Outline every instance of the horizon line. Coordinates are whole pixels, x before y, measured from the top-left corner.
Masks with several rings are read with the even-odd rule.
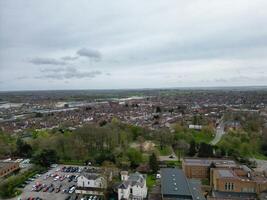
[[[106,91],[133,90],[131,91],[138,90],[180,90],[178,89],[182,90],[191,89],[189,90],[196,89],[227,89],[236,88],[236,89],[240,88],[244,89],[245,88],[256,88],[267,89],[267,85],[254,85],[240,86],[236,86],[232,85],[234,86],[196,86],[172,87],[158,87],[152,88],[154,87],[135,88],[119,88],[107,89],[109,88],[103,89],[31,89],[13,90],[0,90],[0,93],[9,92],[29,92],[48,91]]]

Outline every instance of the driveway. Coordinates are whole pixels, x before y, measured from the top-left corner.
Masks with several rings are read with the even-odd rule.
[[[210,142],[211,145],[215,145],[220,141],[222,137],[225,133],[224,128],[224,123],[222,120],[217,127],[216,130],[216,135],[214,139]]]

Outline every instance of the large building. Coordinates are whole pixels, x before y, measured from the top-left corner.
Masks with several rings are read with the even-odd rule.
[[[128,172],[123,171],[121,174],[121,178],[122,182],[118,187],[118,200],[141,200],[147,197],[147,191],[146,180],[146,176],[137,172],[132,174],[129,176],[128,177]]]
[[[10,174],[15,171],[19,170],[19,164],[18,162],[10,161],[0,161],[0,178],[4,177]]]
[[[229,168],[236,167],[237,165],[234,160],[218,159],[207,159],[196,158],[198,159],[190,158],[186,158],[183,160],[182,167],[185,174],[188,178],[198,178],[200,179],[209,178],[209,169],[212,165],[218,167],[225,168]]]
[[[163,168],[160,170],[161,176],[161,196],[162,200],[200,200],[205,199],[199,190],[192,186],[191,182],[187,179],[184,173],[181,169],[173,168]]]
[[[211,169],[211,186],[213,187],[214,195],[215,196],[219,196],[227,193],[231,195],[232,194],[233,195],[234,193],[239,194],[245,194],[250,196],[254,196],[266,191],[267,191],[267,178],[265,177],[261,174],[256,174],[252,171],[246,167],[240,166],[241,167],[228,169],[222,168],[215,168]]]

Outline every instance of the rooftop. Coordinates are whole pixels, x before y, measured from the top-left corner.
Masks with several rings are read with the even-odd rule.
[[[231,160],[221,159],[213,159],[205,158],[201,159],[185,158],[184,161],[185,164],[189,165],[193,165],[200,166],[198,165],[204,166],[208,166],[212,163],[213,163],[217,166],[236,166],[236,165],[235,161]]]
[[[234,177],[233,173],[229,170],[222,169],[218,170],[218,172],[220,176],[220,177],[227,178],[233,178]]]
[[[0,169],[7,166],[11,164],[14,164],[16,162],[12,161],[0,161]]]
[[[161,171],[161,192],[164,197],[168,199],[194,199],[192,200],[198,199],[202,199],[202,194],[193,191],[196,190],[195,185],[193,188],[191,184],[187,179],[184,173],[181,169],[173,168],[162,168]]]

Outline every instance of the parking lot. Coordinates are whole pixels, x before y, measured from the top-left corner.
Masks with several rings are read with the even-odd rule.
[[[82,199],[84,200],[88,199],[93,200],[99,200],[100,198],[95,196],[87,197],[82,197],[81,195],[75,194],[75,189],[77,181],[79,174],[83,171],[84,167],[76,166],[57,165],[51,169],[47,172],[43,174],[38,174],[34,177],[30,179],[20,188],[23,192],[20,196],[13,199],[12,200],[18,199],[25,200],[29,199],[34,200],[42,199],[45,200],[66,200],[64,199],[73,200],[78,200]]]

